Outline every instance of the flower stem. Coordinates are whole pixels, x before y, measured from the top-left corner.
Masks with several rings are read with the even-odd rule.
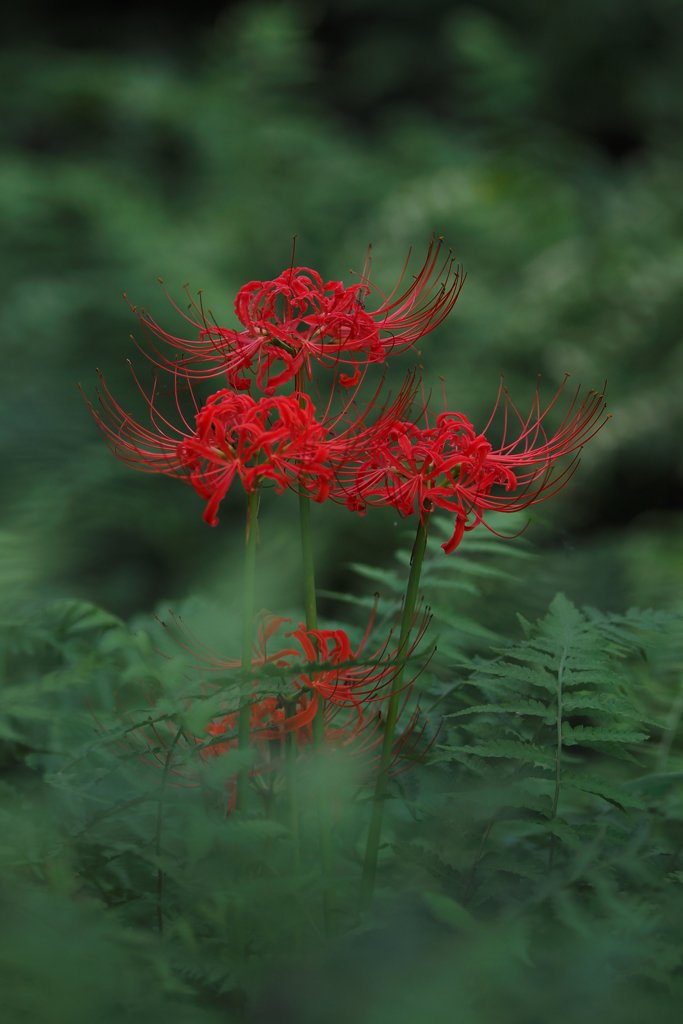
[[[568,649],[564,647],[558,671],[557,693],[556,740],[556,772],[555,789],[552,807],[552,821],[556,818],[561,788],[561,769],[562,747],[563,743],[562,736],[563,708],[563,680],[568,654]],[[555,834],[551,833],[549,864],[551,870],[553,866],[555,847]]]
[[[336,924],[336,894],[334,886],[334,862],[330,805],[328,796],[320,787],[317,798],[321,867],[325,887],[323,891],[323,911],[326,934],[330,935],[334,933]],[[311,498],[301,493],[300,498],[300,518],[305,597],[306,625],[308,630],[317,630],[317,615],[311,517]],[[319,694],[317,712],[312,724],[314,753],[321,753],[324,748],[324,701]]]
[[[670,751],[674,740],[683,714],[683,674],[680,681],[679,691],[672,704],[658,750],[656,766],[658,772],[667,772]]]
[[[312,535],[311,514],[311,500],[306,494],[299,494],[301,540],[302,544],[302,556],[304,579],[306,623],[308,631],[317,629],[317,613]]]
[[[359,913],[369,910],[372,902],[381,834],[384,807],[388,783],[394,737],[408,646],[417,601],[421,571],[426,547],[429,520],[432,504],[425,502],[425,508],[419,521],[404,601],[397,655],[397,661],[404,660],[393,683],[393,691],[388,702],[384,736],[373,803],[358,905]]]
[[[242,647],[242,674],[245,685],[251,674],[255,579],[257,532],[258,492],[248,494],[248,504],[246,536]],[[245,757],[250,745],[250,693],[245,693],[238,715],[238,750]],[[246,812],[248,808],[248,767],[246,763],[239,766],[237,778],[236,810]]]
[[[163,804],[166,784],[175,748],[181,735],[182,731],[179,726],[166,756],[163,771],[158,800],[156,835],[155,840],[155,850],[158,863],[161,857],[161,842],[163,819]],[[157,878],[157,919],[159,935],[163,938],[163,922],[162,903],[164,874],[162,868],[158,865]]]
[[[294,854],[293,859],[293,872],[298,873],[300,866],[297,784],[297,769],[296,765],[297,757],[296,730],[290,730],[285,737],[285,766],[287,790],[289,817],[289,825],[292,836]],[[296,713],[294,701],[285,701],[285,715],[287,719],[291,717]]]

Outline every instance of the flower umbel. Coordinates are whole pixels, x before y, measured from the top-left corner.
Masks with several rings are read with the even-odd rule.
[[[220,327],[200,301],[190,300],[189,315],[178,310],[198,331],[198,340],[182,339],[166,332],[143,310],[137,312],[151,350],[151,360],[164,369],[177,369],[178,364],[158,350],[159,341],[182,353],[182,371],[190,379],[212,378],[225,373],[230,387],[248,391],[254,378],[259,389],[269,395],[302,372],[311,377],[313,360],[339,371],[338,381],[344,388],[357,385],[363,365],[382,362],[391,354],[405,350],[441,323],[456,303],[465,277],[451,255],[440,260],[441,241],[431,242],[424,264],[409,286],[400,292],[407,268],[407,262],[396,286],[387,297],[370,283],[368,260],[358,283],[346,288],[341,280],[324,282],[317,272],[305,267],[291,267],[271,281],[251,281],[240,289],[233,308],[243,330]],[[371,292],[381,296],[380,308],[369,312],[366,307]]]
[[[504,428],[502,442],[497,450],[462,414],[445,412],[435,417],[434,425],[429,425],[429,414],[425,412],[426,426],[422,428],[409,421],[397,422],[383,443],[376,446],[371,455],[354,465],[348,464],[342,472],[346,482],[346,501],[349,508],[364,515],[367,505],[391,504],[403,517],[424,510],[426,498],[437,506],[456,513],[453,537],[442,545],[447,554],[456,549],[466,531],[472,530],[481,522],[485,510],[518,511],[549,497],[566,484],[576,467],[576,459],[555,477],[551,471],[559,458],[576,453],[606,422],[603,395],[591,391],[580,405],[578,390],[561,426],[548,438],[543,422],[563,389],[564,383],[547,408],[541,412],[537,391],[529,416],[522,418],[504,393]],[[518,431],[513,440],[508,440],[510,418],[518,422]]]
[[[337,485],[338,474],[345,463],[379,442],[411,405],[414,393],[414,378],[409,376],[393,401],[375,410],[381,385],[362,412],[357,412],[354,392],[337,415],[331,416],[327,408],[319,419],[309,396],[299,393],[254,399],[249,395],[226,388],[209,397],[202,407],[195,406],[194,427],[182,411],[176,375],[175,405],[182,427],[175,426],[157,407],[156,384],[150,397],[140,388],[150,411],[151,428],[140,425],[117,404],[99,375],[103,391],[99,393],[101,415],[88,403],[105,439],[118,458],[136,469],[168,475],[188,482],[207,503],[203,519],[215,527],[218,507],[237,477],[248,494],[255,494],[263,483],[271,481],[279,494],[289,487],[322,503]],[[375,421],[368,426],[369,413],[376,413]]]
[[[393,683],[402,667],[418,647],[429,623],[429,614],[415,615],[417,631],[399,660],[394,629],[390,629],[386,638],[372,654],[365,651],[375,624],[377,599],[364,634],[355,651],[346,630],[340,629],[307,630],[302,622],[296,630],[284,634],[292,643],[269,654],[266,646],[283,625],[291,620],[261,612],[251,665],[252,674],[267,686],[267,681],[287,680],[290,692],[297,700],[302,693],[323,698],[327,709],[331,706],[355,709],[361,724],[393,691]],[[223,672],[240,669],[242,662],[224,656],[206,645],[187,629],[183,621],[170,613],[176,628],[162,623],[168,634],[196,660],[192,667],[202,672]],[[411,679],[402,689],[409,691],[415,680]]]

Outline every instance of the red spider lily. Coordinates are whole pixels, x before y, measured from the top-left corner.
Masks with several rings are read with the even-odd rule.
[[[339,382],[344,388],[356,385],[360,377],[360,367],[371,362],[383,362],[389,354],[405,350],[443,321],[458,298],[465,277],[450,255],[443,261],[439,259],[441,240],[435,246],[433,238],[423,267],[404,291],[399,292],[407,267],[407,262],[394,290],[386,297],[373,286],[364,271],[359,283],[347,288],[339,281],[325,282],[316,271],[303,267],[292,267],[270,281],[252,281],[240,289],[235,302],[235,312],[244,330],[223,329],[205,315],[203,305],[190,300],[190,315],[178,310],[199,332],[198,341],[181,339],[164,331],[144,310],[137,312],[156,364],[168,369],[176,366],[158,350],[155,338],[183,353],[183,372],[193,379],[210,378],[226,372],[229,385],[239,390],[249,390],[253,374],[259,388],[269,394],[304,370],[311,379],[311,359],[335,368],[351,367],[352,372],[339,374]],[[372,289],[382,297],[382,305],[372,313],[366,310],[365,301]]]
[[[394,629],[390,630],[387,639],[373,655],[367,656],[364,651],[374,625],[377,601],[364,635],[355,652],[346,631],[342,630],[307,630],[303,623],[294,631],[285,634],[286,639],[293,638],[298,644],[267,654],[267,644],[283,624],[292,620],[264,613],[258,627],[251,667],[252,675],[267,668],[267,676],[291,679],[292,698],[297,700],[307,692],[317,701],[318,695],[324,700],[326,711],[329,705],[356,709],[359,727],[368,715],[368,708],[374,713],[377,704],[385,700],[391,693],[392,684],[405,661],[418,647],[429,623],[429,615],[423,615],[415,635],[399,662],[396,649],[390,650]],[[162,622],[169,635],[200,662],[191,666],[201,671],[218,671],[235,670],[241,667],[241,661],[222,656],[198,640],[171,611],[179,636]],[[415,681],[411,680],[401,688],[408,691]]]
[[[203,518],[213,527],[218,523],[217,508],[237,476],[247,493],[255,493],[264,481],[273,481],[279,494],[289,487],[322,503],[334,487],[339,467],[383,436],[410,405],[414,392],[414,377],[409,377],[392,403],[380,408],[374,425],[366,426],[366,419],[379,397],[380,386],[362,414],[357,412],[352,397],[339,415],[332,417],[326,409],[320,421],[310,398],[304,394],[264,397],[258,400],[226,388],[209,397],[203,407],[196,409],[194,428],[182,413],[176,389],[176,404],[183,426],[177,428],[156,409],[154,392],[150,398],[141,390],[150,408],[151,429],[138,424],[114,400],[100,376],[104,394],[98,392],[103,416],[88,404],[108,445],[123,462],[147,472],[156,472],[186,480],[207,503]]]
[[[382,340],[388,352],[402,351],[414,345],[419,339],[432,331],[446,318],[453,308],[463,286],[465,277],[462,267],[456,263],[450,251],[444,261],[440,263],[440,255],[443,239],[439,238],[437,242],[432,237],[425,261],[419,273],[413,277],[413,282],[402,292],[398,292],[407,270],[410,253],[398,282],[390,294],[386,296],[370,283],[369,277],[364,272],[361,278],[364,286],[380,295],[383,300],[382,305],[370,314],[378,329],[385,336]]]
[[[318,502],[326,500],[335,475],[329,461],[335,443],[327,428],[315,419],[313,404],[306,395],[299,398],[292,396],[264,398],[256,401],[247,395],[224,390],[210,397],[197,415],[195,434],[178,445],[178,456],[184,467],[190,469],[190,482],[200,496],[207,501],[204,519],[211,525],[217,525],[217,509],[237,475],[247,493],[254,493],[265,480],[275,481],[279,493],[290,487],[305,493]]]
[[[324,741],[327,749],[350,749],[365,777],[382,741],[382,707],[391,694],[391,686],[401,666],[394,655],[386,655],[391,636],[372,659],[360,660],[374,621],[374,611],[365,634],[355,653],[343,630],[306,631],[303,626],[285,637],[294,637],[301,646],[267,653],[267,645],[282,624],[291,620],[265,614],[259,623],[252,661],[255,691],[274,676],[293,676],[290,694],[255,697],[250,706],[250,735],[259,762],[249,771],[253,783],[263,789],[263,777],[284,767],[284,738],[293,731],[300,756],[310,751],[312,743],[312,724],[320,699],[324,698]],[[206,729],[209,739],[183,735],[178,739],[178,726],[167,717],[155,724],[151,717],[137,725],[129,715],[131,726],[122,745],[127,752],[138,752],[144,765],[162,767],[174,741],[184,762],[170,768],[176,784],[197,785],[197,771],[189,757],[193,752],[205,762],[238,749],[237,711],[226,708],[226,714],[216,716]],[[162,622],[168,633],[199,661],[199,670],[222,671],[241,668],[241,661],[222,657],[202,643],[171,613],[180,637]],[[420,708],[416,709],[394,741],[393,762],[410,757],[425,731],[416,732]],[[405,657],[409,657],[421,639],[428,621],[425,616]],[[204,695],[217,691],[217,685],[201,683]],[[231,808],[234,803],[234,779],[227,783]],[[404,686],[404,710],[412,688],[412,680]],[[295,674],[302,660],[301,674]],[[185,702],[189,711],[192,699]]]
[[[131,725],[112,742],[125,752],[139,755],[142,764],[154,768],[164,768],[168,753],[177,746],[180,757],[170,766],[170,773],[180,785],[198,785],[197,771],[192,762],[191,754],[195,752],[204,762],[238,748],[237,725],[238,711],[218,716],[205,728],[209,739],[182,732],[173,719],[166,715],[154,719],[151,714],[144,719],[137,721],[122,707],[119,713]],[[295,732],[298,746],[303,750],[312,742],[310,724],[317,711],[318,696],[299,691],[293,699],[294,713],[286,716],[282,700],[276,695],[253,701],[250,707],[250,733],[254,745],[267,762],[254,768],[256,775],[275,769],[278,765],[273,758],[272,741],[283,740],[288,732]],[[347,746],[362,733],[362,716],[350,711],[343,723],[332,722],[339,709],[330,707],[325,723],[325,742],[335,746]],[[189,698],[184,702],[186,712],[192,709],[193,701]],[[153,708],[156,704],[154,697],[148,694],[147,698]],[[101,732],[106,736],[106,730],[97,722]],[[216,688],[204,687],[206,693]]]
[[[312,749],[312,721],[317,710],[318,694],[309,699],[307,694],[301,693],[296,700],[297,712],[287,718],[280,698],[270,697],[251,706],[251,734],[262,759],[250,772],[250,777],[260,790],[265,790],[264,778],[284,766],[284,739],[287,733],[294,732],[296,745],[301,755]],[[369,721],[363,722],[362,715],[350,710],[341,725],[336,723],[340,710],[338,706],[326,705],[324,724],[324,740],[327,750],[349,749],[358,761],[358,766],[363,776],[368,776],[370,767],[376,758],[376,752],[383,740],[381,710]],[[237,713],[210,724],[206,731],[215,739],[228,734],[230,739],[198,750],[204,760],[237,749]],[[424,727],[415,736],[420,714],[419,706],[409,718],[404,728],[397,735],[393,746],[392,767],[400,760],[407,760],[413,753],[424,733]],[[228,813],[235,807],[235,781],[231,780],[226,787],[229,794]],[[399,774],[404,768],[392,771],[392,775]]]
[[[446,412],[437,416],[434,425],[420,428],[412,422],[400,421],[371,455],[354,466],[347,465],[341,472],[346,478],[346,500],[349,508],[364,515],[368,504],[394,506],[402,516],[423,510],[428,499],[437,506],[456,513],[454,534],[443,546],[446,553],[453,552],[466,532],[481,524],[484,510],[519,511],[551,496],[567,483],[576,467],[576,459],[560,474],[553,478],[552,469],[559,458],[576,452],[605,424],[603,395],[591,392],[579,406],[577,392],[561,425],[550,438],[544,430],[544,420],[564,387],[565,380],[550,405],[541,412],[537,391],[531,411],[526,418],[521,417],[505,394],[505,428],[501,446],[495,450],[484,434],[478,434],[463,414]],[[514,440],[508,440],[510,409],[520,428]]]
[[[196,787],[201,783],[197,758],[204,763],[238,749],[237,712],[215,717],[207,726],[205,739],[183,732],[169,716],[162,716],[155,721],[151,715],[139,722],[121,708],[122,719],[130,723],[129,728],[111,741],[129,758],[132,754],[147,769],[167,772],[171,786]],[[284,768],[284,738],[293,731],[300,759],[312,751],[312,720],[317,711],[318,695],[300,691],[295,697],[288,716],[280,698],[273,696],[252,702],[250,709],[250,733],[258,761],[248,774],[261,795],[267,795],[266,777]],[[381,712],[365,723],[356,709],[349,709],[341,720],[342,708],[329,704],[324,719],[324,742],[328,750],[347,750],[357,759],[360,781],[370,775],[370,769],[382,740]],[[416,731],[419,717],[418,707],[409,718],[402,732],[396,738],[392,763],[411,757],[425,730]],[[236,776],[226,782],[228,813],[235,807]],[[186,710],[192,710],[192,700],[186,700]],[[99,730],[106,736],[106,732],[98,721]]]

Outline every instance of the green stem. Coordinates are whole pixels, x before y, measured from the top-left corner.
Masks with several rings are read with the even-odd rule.
[[[334,934],[336,923],[336,894],[334,884],[334,860],[332,834],[331,809],[328,795],[319,789],[317,799],[320,845],[321,868],[325,886],[323,892],[323,910],[325,929],[328,935]],[[308,631],[317,629],[317,614],[311,516],[311,498],[301,493],[300,498],[300,519],[305,599],[306,623]],[[319,694],[317,711],[313,723],[313,748],[315,753],[321,753],[324,749],[324,701]]]
[[[404,602],[397,656],[397,660],[403,662],[393,683],[393,690],[388,704],[384,736],[373,803],[359,898],[359,913],[369,910],[372,902],[381,834],[383,815],[389,776],[395,730],[399,707],[405,662],[417,601],[421,571],[426,547],[429,519],[432,507],[431,501],[423,512],[418,526]]]
[[[245,685],[251,676],[256,554],[257,532],[258,492],[248,494],[247,532],[246,536],[242,647],[242,675]],[[245,757],[250,745],[250,693],[246,691],[239,711],[238,722],[238,750]],[[236,810],[246,812],[248,808],[248,765],[245,763],[238,768],[236,803]]]
[[[159,793],[155,849],[158,862],[161,856],[161,841],[163,818],[163,803],[166,783],[174,751],[182,731],[179,727],[166,756]],[[157,875],[157,919],[159,935],[163,936],[162,898],[163,892],[163,871],[159,865]]]
[[[285,766],[289,816],[289,825],[292,836],[294,852],[293,861],[294,873],[298,873],[300,866],[299,839],[298,804],[297,791],[297,769],[296,765],[297,757],[296,730],[292,730],[286,733],[285,742]],[[285,716],[287,720],[296,713],[294,701],[285,701]]]
[[[657,771],[662,772],[666,772],[668,764],[671,748],[677,732],[683,713],[683,677],[682,675],[678,694],[672,704],[660,743],[657,758]]]
[[[555,789],[552,810],[552,821],[556,817],[561,788],[561,766],[562,744],[563,696],[563,679],[568,653],[567,647],[563,651],[558,671],[557,698],[556,739],[556,772]],[[554,832],[551,836],[549,867],[553,866],[555,843],[555,837]]]
[[[301,535],[305,598],[306,625],[308,630],[317,630],[317,614],[312,536],[311,511],[311,500],[306,494],[300,494],[299,498]]]

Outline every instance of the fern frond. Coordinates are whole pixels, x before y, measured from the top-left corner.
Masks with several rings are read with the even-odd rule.
[[[555,762],[553,754],[549,748],[543,748],[522,741],[497,739],[488,741],[475,745],[465,745],[454,747],[447,745],[440,745],[440,749],[447,751],[457,751],[461,754],[472,754],[485,758],[504,758],[525,761],[544,766],[553,767]]]
[[[648,734],[631,730],[606,727],[596,727],[579,725],[573,727],[565,721],[562,724],[562,734],[563,744],[568,746],[577,745],[587,745],[611,743],[621,744],[642,743],[649,738]]]
[[[458,717],[464,715],[483,712],[493,714],[511,713],[517,715],[530,715],[539,717],[549,721],[555,721],[556,714],[544,704],[537,700],[525,699],[506,702],[499,704],[478,705],[460,710],[443,717]]]

